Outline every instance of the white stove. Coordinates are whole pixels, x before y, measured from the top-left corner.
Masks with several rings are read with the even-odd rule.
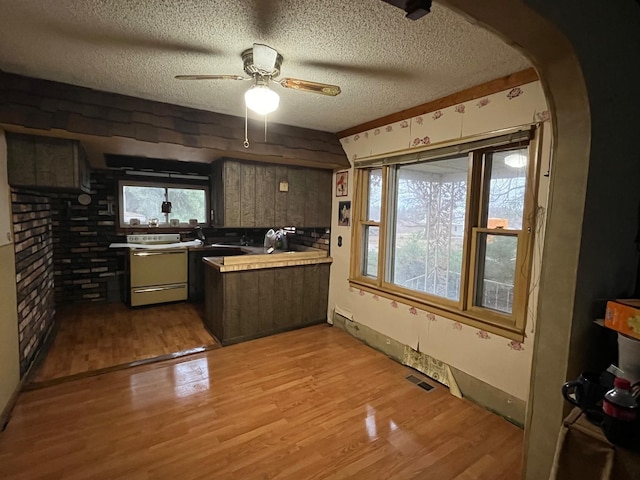
[[[130,246],[129,261],[130,305],[137,306],[178,301],[187,299],[188,291],[188,255],[187,248],[175,248],[175,244],[180,244],[180,234],[140,234],[140,235],[126,235],[127,242]]]

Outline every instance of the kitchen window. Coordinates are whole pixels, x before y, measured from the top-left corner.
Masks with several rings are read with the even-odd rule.
[[[467,143],[442,147],[402,156],[355,162],[357,189],[353,212],[354,221],[350,283],[359,287],[513,339],[522,339],[525,324],[531,262],[537,176],[537,147],[536,130],[515,130],[498,137],[484,138]]]
[[[157,222],[157,227],[163,228],[174,227],[183,227],[190,224],[190,220],[195,220],[199,225],[207,224],[209,206],[208,202],[209,196],[207,186],[199,184],[177,184],[157,182],[119,181],[120,228],[135,227],[147,227]],[[167,211],[168,207],[167,201],[171,204],[170,212],[163,212],[163,202]]]

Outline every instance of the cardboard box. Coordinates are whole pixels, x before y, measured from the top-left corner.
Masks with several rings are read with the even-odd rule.
[[[634,338],[640,339],[640,299],[619,299],[607,302],[605,317],[605,326],[607,327]]]

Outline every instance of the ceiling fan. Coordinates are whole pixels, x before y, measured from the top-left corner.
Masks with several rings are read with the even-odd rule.
[[[292,78],[283,78],[278,80],[274,79],[279,76],[283,58],[275,49],[263,44],[254,43],[252,48],[247,49],[241,53],[244,71],[249,77],[237,75],[177,75],[175,79],[186,80],[253,80],[254,84],[245,92],[245,101],[247,108],[261,115],[266,115],[276,110],[279,104],[279,95],[268,87],[272,81],[286,88],[332,96],[340,95],[341,91],[339,86]]]

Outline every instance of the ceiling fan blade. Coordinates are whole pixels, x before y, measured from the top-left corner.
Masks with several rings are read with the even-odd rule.
[[[341,90],[339,86],[315,82],[291,78],[284,78],[276,82],[286,88],[321,94],[331,96],[335,96],[341,93]]]
[[[178,75],[174,78],[181,80],[249,80],[249,77],[244,77],[236,75]]]
[[[271,72],[275,66],[278,53],[276,50],[266,45],[254,43],[253,46],[253,63],[257,69],[266,72]]]

